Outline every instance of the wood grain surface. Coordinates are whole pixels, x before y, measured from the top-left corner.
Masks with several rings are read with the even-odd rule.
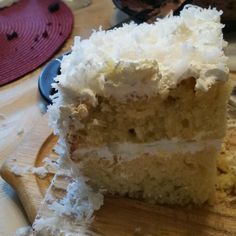
[[[100,210],[96,212],[94,221],[90,228],[91,231],[104,235],[195,235],[236,235],[236,201],[230,196],[224,203],[216,204],[212,206],[194,207],[174,207],[148,204],[143,202],[126,198],[106,196],[104,205]],[[16,165],[20,167],[37,167],[42,165],[43,159],[51,155],[56,139],[52,134],[47,124],[47,116],[45,115],[39,120],[37,125],[31,131],[23,141],[19,147],[4,164],[1,170],[1,175],[16,191],[22,202],[30,221],[33,222],[48,187],[53,176],[49,175],[46,179],[41,179],[31,173],[24,174],[21,176],[16,176],[12,171],[12,166]],[[233,151],[236,150],[236,127],[228,129],[228,143]],[[54,194],[62,198],[64,195],[64,191],[59,191]]]

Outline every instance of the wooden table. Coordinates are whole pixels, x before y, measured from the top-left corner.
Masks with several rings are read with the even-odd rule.
[[[43,65],[41,67],[17,81],[4,86],[0,88],[0,166],[21,142],[24,137],[29,133],[32,128],[43,115],[46,111],[46,107],[44,102],[41,98],[38,91],[38,77]],[[58,53],[58,55],[69,50],[73,42],[74,36],[79,35],[83,38],[88,37],[93,29],[97,29],[101,25],[105,29],[118,22],[126,16],[120,12],[116,11],[111,0],[92,0],[92,4],[86,8],[74,10],[74,25],[72,34],[63,47]],[[0,178],[0,236],[9,236],[14,235],[16,228],[29,224],[23,211],[23,209],[13,190]]]

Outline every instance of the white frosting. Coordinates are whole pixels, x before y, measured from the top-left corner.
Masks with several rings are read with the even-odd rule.
[[[166,153],[170,154],[177,153],[188,153],[193,154],[200,151],[213,147],[217,150],[219,150],[221,146],[221,140],[219,139],[193,142],[189,141],[181,141],[177,139],[168,140],[164,139],[155,142],[149,143],[115,143],[106,145],[99,147],[82,148],[78,148],[73,154],[74,157],[78,156],[82,157],[87,158],[91,157],[103,158],[111,160],[116,156],[120,162],[125,161],[129,161],[139,157],[145,154],[149,154],[150,156],[155,155],[159,153]]]
[[[11,6],[12,4],[20,0],[0,0],[0,8],[7,7]]]
[[[81,176],[74,180],[68,185],[66,192],[66,196],[62,199],[59,201],[53,201],[49,207],[51,209],[57,214],[55,215],[64,216],[62,215],[73,216],[77,221],[84,222],[91,222],[94,211],[98,210],[103,204],[103,196],[100,192],[96,192],[87,184],[86,179]]]
[[[226,81],[228,77],[228,69],[226,65],[226,58],[222,49],[226,44],[223,39],[222,30],[223,26],[220,22],[220,16],[222,12],[215,9],[203,9],[199,7],[189,5],[181,12],[180,16],[173,16],[171,15],[152,24],[145,23],[138,25],[134,23],[127,24],[122,27],[108,31],[99,30],[98,32],[94,32],[89,39],[82,40],[76,36],[71,54],[63,57],[61,64],[61,74],[55,79],[60,83],[54,86],[60,90],[56,96],[59,103],[71,103],[76,99],[87,100],[96,107],[97,101],[96,95],[108,97],[113,97],[118,100],[124,101],[128,98],[136,98],[142,96],[151,96],[158,93],[164,96],[168,95],[169,89],[174,88],[181,81],[190,77],[196,78],[196,84],[195,89],[206,91],[218,80]]]

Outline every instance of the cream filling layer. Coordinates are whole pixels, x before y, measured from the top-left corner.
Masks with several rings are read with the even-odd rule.
[[[186,153],[193,154],[204,150],[208,150],[214,148],[218,151],[220,150],[222,140],[220,139],[209,140],[199,141],[181,141],[177,139],[168,140],[165,139],[154,142],[148,143],[113,143],[98,147],[82,148],[78,148],[72,155],[73,159],[86,157],[87,158],[104,158],[109,160],[113,159],[115,155],[119,161],[127,161],[132,160],[141,156],[142,155],[147,154],[151,156],[160,153],[171,153],[169,154],[180,153],[184,154]]]

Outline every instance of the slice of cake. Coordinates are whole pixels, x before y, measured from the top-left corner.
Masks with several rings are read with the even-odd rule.
[[[228,81],[228,69],[226,65],[226,58],[222,49],[226,44],[223,39],[222,30],[223,26],[220,22],[221,13],[215,9],[204,9],[193,6],[186,6],[179,16],[170,16],[153,24],[145,24],[137,25],[132,23],[110,31],[101,30],[93,33],[89,39],[81,40],[77,36],[70,55],[64,56],[61,65],[61,74],[55,80],[59,82],[55,85],[58,92],[54,98],[53,105],[49,107],[50,120],[55,132],[65,144],[65,155],[69,157],[76,174],[77,170],[89,179],[89,183],[95,188],[106,189],[109,193],[122,195],[160,203],[177,204],[185,204],[190,203],[201,204],[209,199],[214,192],[216,176],[216,156],[220,148],[222,139],[225,133],[226,119],[226,104],[231,89]]]

